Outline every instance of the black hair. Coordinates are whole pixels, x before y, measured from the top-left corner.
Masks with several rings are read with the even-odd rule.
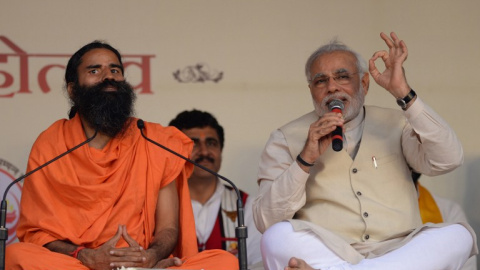
[[[419,177],[420,179],[421,174],[416,172],[412,170],[411,173],[412,179],[416,187]]]
[[[177,128],[181,130],[196,128],[210,127],[216,130],[218,136],[220,141],[220,145],[223,150],[224,144],[224,132],[223,128],[217,121],[215,117],[211,114],[207,112],[194,109],[190,111],[184,111],[178,114],[174,119],[170,121],[169,125]]]
[[[72,82],[77,84],[78,80],[78,66],[82,63],[82,59],[83,55],[91,50],[96,49],[102,48],[103,49],[107,49],[113,52],[117,56],[121,69],[123,75],[124,69],[120,53],[117,50],[107,43],[97,40],[96,40],[84,46],[74,53],[69,60],[66,68],[65,77],[65,81],[67,85]]]

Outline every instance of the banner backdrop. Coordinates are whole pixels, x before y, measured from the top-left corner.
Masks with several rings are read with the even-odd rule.
[[[271,131],[291,120],[314,109],[304,74],[304,64],[309,54],[319,46],[335,37],[355,49],[368,60],[375,51],[387,48],[378,33],[394,31],[405,41],[409,49],[409,57],[405,65],[407,78],[417,94],[439,113],[454,128],[463,144],[465,153],[465,164],[453,172],[434,178],[422,176],[421,181],[435,194],[452,199],[462,205],[475,229],[480,232],[479,192],[480,142],[475,135],[479,132],[480,68],[480,0],[453,1],[444,0],[408,1],[349,0],[345,1],[294,1],[286,0],[268,1],[248,0],[244,1],[214,0],[190,1],[185,0],[167,1],[152,0],[132,1],[123,0],[83,1],[45,0],[14,1],[0,0],[0,161],[1,187],[25,171],[30,148],[38,134],[59,118],[66,118],[70,107],[64,90],[64,69],[69,56],[82,46],[96,39],[105,40],[120,50],[124,57],[127,78],[137,91],[136,117],[165,125],[181,111],[195,109],[210,111],[225,129],[225,144],[221,173],[252,195],[257,193],[256,173],[259,156]],[[393,97],[372,81],[366,103],[387,107],[398,108]],[[22,187],[17,186],[9,198],[9,204],[13,206]]]

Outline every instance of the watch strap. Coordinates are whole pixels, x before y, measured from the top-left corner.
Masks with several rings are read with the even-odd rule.
[[[301,158],[300,154],[298,154],[296,160],[302,164],[303,165],[307,167],[311,167],[315,165],[314,163],[310,163],[306,162],[303,158]]]
[[[404,110],[406,110],[408,103],[413,100],[416,96],[416,92],[412,89],[410,91],[405,97],[397,99],[397,102],[400,107]]]

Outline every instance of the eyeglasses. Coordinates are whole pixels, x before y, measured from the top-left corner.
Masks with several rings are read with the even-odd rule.
[[[359,73],[358,72],[352,73],[345,72],[341,72],[336,74],[332,77],[324,75],[318,76],[319,77],[314,77],[313,80],[310,80],[311,85],[316,88],[322,89],[326,88],[327,84],[331,77],[337,83],[341,85],[345,85],[350,84],[355,75]]]

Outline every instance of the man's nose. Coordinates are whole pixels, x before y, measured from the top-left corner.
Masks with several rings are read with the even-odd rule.
[[[329,93],[333,93],[334,92],[339,91],[339,85],[335,79],[333,77],[329,77],[326,83],[327,89]]]
[[[208,153],[208,149],[205,143],[199,142],[198,145],[198,152],[203,155],[207,155]]]
[[[115,77],[111,70],[107,70],[103,72],[103,77],[102,79],[103,81],[108,80],[115,80]]]

